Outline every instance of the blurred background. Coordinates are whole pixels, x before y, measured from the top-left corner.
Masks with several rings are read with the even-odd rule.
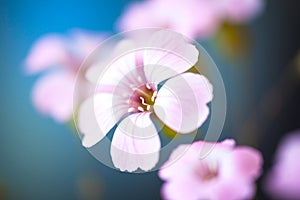
[[[99,1],[31,1],[1,0],[0,5],[0,86],[1,93],[0,109],[0,199],[150,199],[160,199],[160,189],[162,182],[155,172],[140,174],[122,173],[104,166],[90,155],[88,151],[82,146],[80,140],[67,125],[57,123],[51,118],[40,115],[34,108],[30,98],[31,90],[38,76],[26,76],[23,67],[23,62],[35,41],[42,36],[49,33],[57,33],[66,34],[70,30],[76,28],[105,32],[112,34],[116,33],[116,22],[131,1],[123,0]],[[199,40],[214,60],[222,74],[227,94],[228,110],[224,129],[221,138],[234,137],[239,145],[249,145],[259,149],[265,158],[264,171],[268,170],[272,163],[275,150],[281,138],[289,132],[300,128],[300,32],[300,2],[296,0],[285,1],[273,0],[267,2],[262,13],[249,23],[241,25],[223,24],[215,35],[206,40]],[[259,179],[256,199],[269,199],[263,191]]]

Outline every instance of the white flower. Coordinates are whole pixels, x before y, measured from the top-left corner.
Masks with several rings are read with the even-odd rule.
[[[152,121],[151,116],[157,117],[169,127],[179,133],[185,134],[193,131],[200,127],[206,119],[209,113],[209,109],[207,105],[212,99],[212,86],[209,82],[203,75],[191,73],[183,73],[193,66],[197,62],[199,53],[195,46],[187,42],[182,36],[169,34],[170,32],[161,30],[153,34],[149,39],[149,43],[156,43],[159,48],[155,49],[142,49],[122,55],[118,59],[114,60],[102,75],[98,80],[96,94],[92,97],[88,99],[82,104],[79,114],[78,124],[80,129],[84,136],[82,142],[85,147],[91,147],[101,140],[116,124],[118,124],[112,140],[111,153],[113,164],[122,171],[126,170],[132,172],[139,168],[146,171],[151,169],[155,166],[159,159],[159,152],[161,145],[157,129],[155,125]],[[94,75],[93,71],[103,66],[97,64],[89,73],[90,77]],[[133,45],[131,42],[123,41],[118,48],[123,48],[122,45]],[[160,88],[158,84],[165,82]]]

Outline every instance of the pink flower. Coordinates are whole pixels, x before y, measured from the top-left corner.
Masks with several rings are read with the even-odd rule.
[[[196,200],[200,199],[221,200],[226,200],[249,199],[255,194],[255,187],[254,183],[261,173],[262,162],[263,162],[261,154],[255,149],[248,147],[235,147],[235,143],[234,140],[224,140],[226,141],[214,144],[201,141],[195,142],[190,145],[181,145],[176,149],[174,150],[169,159],[161,168],[159,172],[159,177],[167,182],[162,187],[162,194],[164,199],[180,200],[183,199]],[[209,147],[213,150],[204,156],[201,157],[201,151],[204,152],[206,147]],[[177,160],[179,154],[183,155]]]
[[[218,12],[218,8],[214,4],[209,1],[205,0],[147,0],[149,1],[140,2],[130,5],[125,13],[121,18],[118,24],[119,29],[124,30],[130,30],[139,28],[156,27],[163,28],[167,28],[176,31],[192,38],[202,38],[210,36],[218,28],[220,20],[219,19],[220,16]]]
[[[60,35],[50,34],[39,39],[32,47],[28,56],[25,61],[26,72],[29,74],[35,74],[46,70],[51,72],[46,74],[38,80],[33,89],[32,96],[33,103],[38,111],[45,115],[51,116],[56,120],[60,122],[66,121],[72,117],[73,109],[73,99],[75,104],[77,100],[73,98],[73,93],[76,76],[80,66],[83,60],[98,44],[102,40],[102,36],[78,30],[71,33],[71,37],[64,37]]]
[[[231,22],[239,23],[246,22],[251,20],[261,12],[264,6],[264,1],[262,0],[220,0],[220,4],[222,8],[222,11],[224,14],[225,19]]]
[[[141,2],[137,2],[130,5],[122,16],[117,25],[120,30],[128,30],[152,27],[167,28],[176,31],[192,38],[198,38],[202,39],[213,35],[221,23],[225,20],[232,22],[243,22],[248,21],[258,14],[263,9],[263,0],[148,0]]]
[[[196,130],[206,119],[209,113],[208,104],[212,99],[212,86],[206,78],[200,74],[188,73],[183,73],[193,66],[197,62],[199,53],[195,46],[187,42],[183,37],[168,31],[162,30],[156,32],[146,40],[151,44],[155,44],[157,49],[137,48],[137,50],[124,53],[111,63],[107,69],[103,72],[101,77],[93,77],[98,84],[97,91],[95,95],[84,102],[81,107],[79,112],[78,125],[83,135],[82,145],[86,147],[91,147],[100,141],[112,128],[116,124],[118,124],[113,136],[111,148],[111,156],[114,165],[122,171],[126,170],[130,172],[140,169],[147,171],[153,168],[158,161],[161,145],[157,129],[150,116],[155,116],[175,131],[185,134]],[[120,42],[118,50],[136,43],[125,40]],[[102,65],[96,65],[89,70],[95,70],[102,69]],[[159,83],[165,82],[159,89]],[[96,73],[90,73],[91,76]]]
[[[284,139],[279,146],[275,159],[275,164],[271,170],[268,174],[265,183],[265,188],[267,192],[275,198],[282,199],[300,199],[300,170],[299,172],[300,166],[300,132],[296,132],[291,134]]]

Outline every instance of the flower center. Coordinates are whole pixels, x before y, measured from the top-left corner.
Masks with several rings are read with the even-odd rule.
[[[153,107],[157,94],[157,90],[156,86],[152,83],[147,83],[137,88],[134,88],[133,86],[133,92],[129,100],[129,105],[128,112],[142,112],[149,111],[149,112],[153,111]]]
[[[201,163],[200,166],[196,172],[199,178],[203,181],[209,181],[217,177],[218,175],[218,170],[217,163],[213,163],[215,162],[211,163]]]

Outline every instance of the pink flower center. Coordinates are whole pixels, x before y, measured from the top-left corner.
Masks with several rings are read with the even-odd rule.
[[[153,105],[154,105],[157,94],[157,89],[154,83],[147,83],[137,88],[133,88],[133,92],[129,100],[129,105],[128,112],[152,112],[153,110]]]
[[[197,176],[203,181],[209,181],[217,177],[218,175],[218,170],[217,163],[201,163],[199,167],[196,171]]]

